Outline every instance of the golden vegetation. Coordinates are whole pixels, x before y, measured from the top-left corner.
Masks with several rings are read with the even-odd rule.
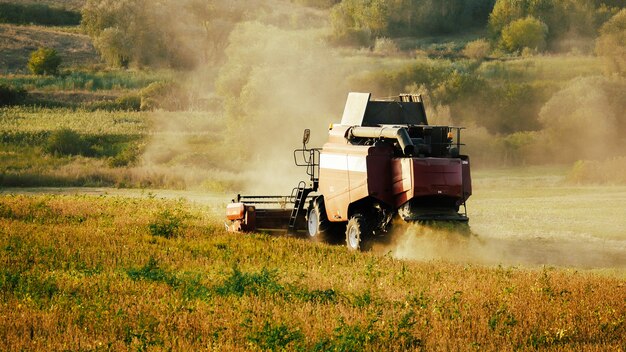
[[[623,347],[626,327],[625,281],[567,270],[548,268],[530,270],[501,267],[492,268],[441,262],[409,262],[372,254],[348,253],[343,247],[314,244],[300,239],[254,235],[227,234],[211,214],[214,210],[178,201],[166,201],[153,198],[129,198],[78,196],[1,196],[0,201],[0,315],[0,349],[196,349],[235,350],[247,349],[292,350],[464,350],[476,348],[487,350],[537,349],[618,350]]]

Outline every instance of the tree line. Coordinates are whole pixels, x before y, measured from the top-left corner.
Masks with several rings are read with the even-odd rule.
[[[528,34],[533,38],[525,40],[528,45],[537,45],[540,50],[547,48],[555,49],[556,43],[566,37],[595,37],[603,24],[626,5],[625,0],[451,0],[447,1],[429,0],[344,0],[334,5],[331,11],[331,20],[335,39],[340,42],[363,45],[378,37],[400,37],[407,36],[420,37],[459,33],[463,33],[469,30],[487,28],[493,43],[508,51],[517,51],[523,43],[517,43],[518,38]]]
[[[361,41],[382,36],[394,37],[409,36],[426,36],[452,33],[485,26],[496,0],[451,0],[447,1],[431,0],[395,0],[391,1],[383,0],[343,0],[331,9],[331,21],[336,38],[345,41]]]

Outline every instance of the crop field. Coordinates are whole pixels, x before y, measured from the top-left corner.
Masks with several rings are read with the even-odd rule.
[[[343,246],[316,244],[303,239],[259,234],[244,235],[224,233],[222,222],[224,197],[200,199],[198,192],[99,190],[85,193],[80,189],[51,191],[5,190],[0,196],[1,301],[2,349],[37,349],[90,350],[94,349],[335,350],[521,350],[534,349],[563,350],[622,350],[626,343],[626,238],[623,230],[626,220],[613,208],[626,199],[626,188],[564,185],[557,171],[534,171],[516,178],[508,171],[477,172],[474,197],[469,203],[472,233],[470,238],[442,230],[411,227],[396,235],[396,241],[369,253],[349,253]],[[594,213],[593,221],[582,219],[581,212]]]

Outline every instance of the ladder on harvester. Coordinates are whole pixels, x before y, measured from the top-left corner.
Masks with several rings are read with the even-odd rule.
[[[303,139],[303,148],[295,149],[293,153],[296,166],[303,166],[307,168],[307,173],[310,177],[311,187],[307,187],[306,182],[300,181],[297,187],[292,190],[291,199],[293,199],[294,207],[291,213],[288,226],[287,234],[295,234],[298,216],[302,210],[304,210],[307,198],[311,192],[317,191],[319,183],[319,174],[320,148],[307,148],[306,145],[309,139],[310,131],[309,129],[305,129]],[[299,159],[300,154],[303,156]]]
[[[300,181],[297,188],[292,189],[292,199],[295,193],[294,203],[294,207],[291,213],[288,226],[288,234],[295,234],[296,230],[296,225],[297,219],[299,214],[304,208],[305,203],[308,196],[313,190],[312,188],[307,188],[305,181]]]

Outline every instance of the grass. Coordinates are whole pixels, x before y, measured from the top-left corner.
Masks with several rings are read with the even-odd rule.
[[[564,349],[613,350],[623,348],[626,325],[625,281],[567,269],[542,268],[486,267],[437,261],[411,262],[378,255],[347,252],[343,247],[314,244],[303,240],[263,235],[235,235],[224,233],[219,219],[210,215],[223,205],[203,206],[151,197],[137,198],[84,196],[0,196],[0,314],[0,349],[105,349],[334,350],[461,350]],[[178,235],[167,238],[151,231],[151,225],[164,219],[165,210],[180,223]]]
[[[566,179],[567,168],[555,166],[551,168],[535,168],[480,171],[474,175],[475,187],[479,190],[470,200],[473,228],[477,227],[478,232],[484,234],[500,234],[515,235],[524,238],[540,237],[557,239],[586,238],[601,240],[623,240],[626,226],[626,218],[622,216],[622,205],[626,199],[626,185],[597,185],[569,184]],[[507,219],[496,224],[488,219]]]
[[[98,72],[78,71],[73,71],[59,76],[45,76],[17,74],[7,75],[0,77],[0,83],[11,84],[12,86],[25,88],[30,91],[35,90],[52,91],[67,90],[71,91],[80,90],[94,91],[111,90],[131,90],[144,88],[153,82],[171,79],[173,74],[169,72],[115,71],[102,71]]]
[[[95,111],[89,111],[81,109],[61,108],[17,107],[0,108],[0,132],[4,135],[30,134],[67,128],[81,133],[107,135],[116,134],[134,135],[147,133],[149,126],[149,117],[146,113],[117,111],[110,112],[101,110]]]
[[[233,174],[233,165],[228,161],[231,154],[227,147],[220,144],[222,140],[220,115],[203,112],[145,112],[90,110],[83,108],[48,108],[22,107],[0,108],[0,184],[4,186],[36,187],[47,186],[94,186],[185,189],[190,188],[219,191],[241,189],[241,177]],[[76,133],[82,145],[77,155],[69,155],[52,153],[51,143],[57,133],[64,129]]]

